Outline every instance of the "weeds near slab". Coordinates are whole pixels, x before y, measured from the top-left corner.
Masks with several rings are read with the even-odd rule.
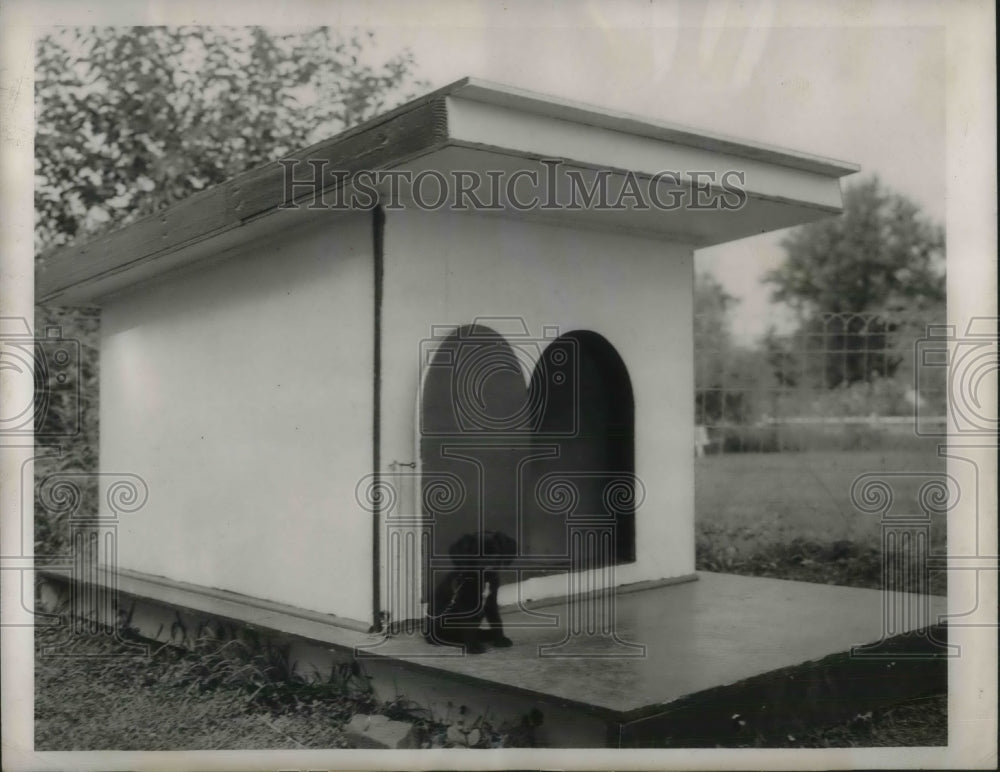
[[[65,628],[36,629],[36,747],[49,750],[115,749],[196,749],[286,747],[348,748],[342,729],[356,713],[377,713],[413,723],[420,747],[531,747],[537,744],[534,733],[542,718],[537,711],[518,722],[501,723],[484,716],[473,717],[462,707],[453,721],[435,721],[428,712],[404,698],[381,704],[375,697],[369,680],[356,661],[333,664],[329,673],[304,675],[290,658],[288,647],[266,642],[253,632],[207,625],[190,634],[176,625],[174,643],[145,642],[126,624],[115,637],[108,628],[67,637]],[[45,656],[57,644],[58,655]],[[149,644],[141,650],[128,644]]]

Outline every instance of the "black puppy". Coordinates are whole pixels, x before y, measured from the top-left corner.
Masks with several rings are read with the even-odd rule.
[[[435,589],[428,612],[429,622],[426,638],[431,644],[462,644],[468,653],[482,653],[486,642],[499,647],[511,647],[512,641],[504,635],[497,599],[500,583],[498,570],[510,564],[517,555],[516,541],[500,532],[489,531],[482,534],[483,542],[482,554],[479,548],[480,533],[465,534],[448,549],[455,568],[443,577]],[[481,631],[480,625],[484,617],[490,628]]]

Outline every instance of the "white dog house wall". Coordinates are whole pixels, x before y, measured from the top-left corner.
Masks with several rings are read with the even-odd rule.
[[[117,566],[123,575],[153,577],[327,615],[358,628],[420,615],[429,575],[448,564],[448,547],[463,533],[503,531],[520,545],[500,602],[560,596],[610,568],[614,585],[681,580],[694,575],[692,282],[694,250],[830,216],[841,210],[840,178],[857,170],[853,165],[682,129],[466,78],[284,160],[245,174],[90,243],[65,249],[46,260],[36,282],[39,303],[101,305],[100,463],[104,471],[137,474],[148,484],[149,501],[117,523]],[[574,538],[595,539],[583,552],[573,550]]]

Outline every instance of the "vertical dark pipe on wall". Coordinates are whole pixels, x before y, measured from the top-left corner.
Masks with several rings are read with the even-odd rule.
[[[383,301],[385,216],[383,208],[379,204],[372,211],[373,244],[374,311],[373,318],[373,424],[372,430],[373,442],[373,499],[372,532],[373,631],[378,632],[382,630],[380,581],[381,565],[380,545],[381,509],[381,463],[380,459],[382,346],[382,305]]]

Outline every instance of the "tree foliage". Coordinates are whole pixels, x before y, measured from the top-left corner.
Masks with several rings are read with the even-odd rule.
[[[807,315],[822,313],[872,313],[890,317],[934,308],[945,301],[943,228],[929,220],[913,202],[883,186],[876,176],[848,187],[845,193],[843,215],[796,228],[781,242],[787,256],[783,265],[767,275],[765,281],[774,285],[773,300],[787,303]]]
[[[738,302],[737,298],[728,293],[719,281],[710,273],[700,272],[695,275],[694,292],[694,340],[707,350],[727,348],[731,343],[732,336],[728,314],[733,305]]]
[[[767,379],[766,366],[756,352],[738,344],[733,338],[729,313],[738,300],[727,292],[715,277],[707,273],[698,273],[695,280],[694,295],[695,412],[697,424],[713,426],[732,423],[746,423],[754,419],[760,408],[758,395]]]
[[[829,388],[893,376],[906,360],[905,351],[930,323],[943,321],[945,298],[945,244],[943,227],[932,222],[909,199],[884,187],[875,176],[849,187],[844,195],[844,214],[794,229],[781,243],[787,255],[783,264],[764,278],[774,286],[772,300],[789,304],[800,313],[801,325],[794,335],[801,343],[792,350],[772,336],[765,344],[771,363],[781,360],[782,368],[774,371],[778,381],[791,385]]]
[[[40,251],[120,226],[243,171],[338,132],[375,114],[424,85],[413,79],[413,56],[407,51],[376,64],[366,62],[373,33],[345,35],[324,27],[278,35],[262,28],[161,27],[60,28],[40,38],[36,48],[36,245]]]

